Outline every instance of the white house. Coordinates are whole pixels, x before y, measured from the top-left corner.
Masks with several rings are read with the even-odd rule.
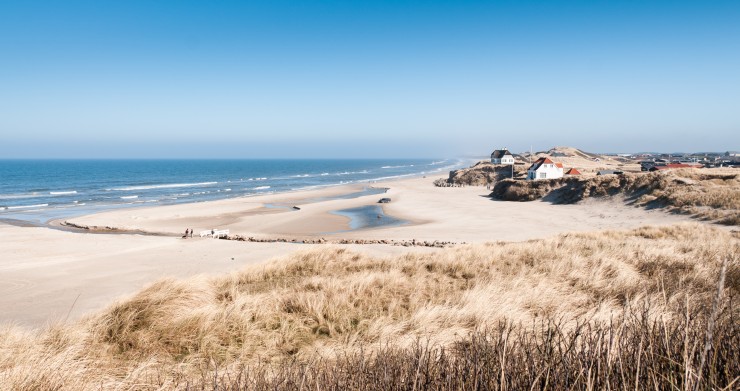
[[[563,167],[562,163],[556,163],[544,156],[536,161],[529,167],[527,179],[533,180],[538,179],[551,179],[563,177]]]
[[[514,165],[514,158],[512,154],[505,148],[499,150],[495,150],[491,155],[491,164],[501,164]]]

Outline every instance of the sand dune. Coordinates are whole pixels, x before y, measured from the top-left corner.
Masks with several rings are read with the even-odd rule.
[[[598,170],[617,170],[639,172],[641,169],[639,163],[631,160],[605,155],[587,152],[576,148],[564,146],[559,146],[546,151],[533,152],[531,155],[527,152],[520,155],[525,161],[534,161],[541,157],[548,157],[557,162],[563,163],[565,168],[576,168],[586,175],[595,175]]]
[[[737,379],[738,357],[737,350],[738,237],[705,224],[695,223],[664,227],[564,235],[521,243],[498,243],[467,245],[426,254],[377,257],[333,247],[296,253],[275,261],[210,278],[164,279],[77,322],[30,332],[17,329],[0,329],[0,388],[9,389],[278,389],[283,390],[318,389],[351,389],[363,372],[371,383],[361,389],[379,389],[375,381],[385,380],[387,390],[431,371],[437,389],[475,389],[468,380],[473,376],[488,389],[504,389],[499,382],[505,378],[509,389],[543,388],[543,382],[536,373],[553,372],[550,389],[599,389],[685,389],[686,373],[701,372],[710,386],[728,390]],[[701,350],[707,330],[713,331],[712,358],[705,363]],[[457,372],[446,365],[461,357]],[[448,387],[453,379],[466,386]],[[401,363],[410,363],[410,371],[402,371]],[[477,345],[476,354],[464,353]],[[380,368],[366,372],[375,362]]]

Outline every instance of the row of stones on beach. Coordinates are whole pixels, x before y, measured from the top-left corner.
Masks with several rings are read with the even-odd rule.
[[[435,247],[440,248],[458,244],[466,244],[463,242],[460,243],[448,241],[417,241],[416,239],[406,240],[365,239],[346,239],[328,240],[324,238],[295,239],[279,238],[263,238],[247,237],[239,235],[223,236],[219,239],[260,243],[291,243],[314,244],[380,244],[409,247]],[[83,230],[96,231],[123,231],[118,228],[106,226],[107,227],[81,225],[71,222],[65,221],[60,224],[64,226]]]
[[[67,227],[84,230],[95,231],[121,231],[119,228],[107,226],[103,227],[97,226],[91,226],[79,224],[67,221],[64,221],[59,224],[62,226]]]
[[[267,238],[246,237],[237,235],[223,237],[222,239],[229,240],[264,243],[271,243],[275,242],[280,243],[324,244],[382,244],[409,247],[417,246],[422,247],[444,247],[463,243],[459,243],[447,241],[418,241],[414,239],[410,240],[396,240],[374,239],[348,239],[328,240],[324,238],[309,239],[305,239]]]

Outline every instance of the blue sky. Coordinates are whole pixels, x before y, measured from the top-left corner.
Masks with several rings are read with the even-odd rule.
[[[596,152],[740,150],[740,1],[379,1],[365,2],[331,1],[31,1],[0,1],[0,158],[29,157],[448,157],[463,154],[487,154],[495,147],[507,146],[516,151],[569,145]]]

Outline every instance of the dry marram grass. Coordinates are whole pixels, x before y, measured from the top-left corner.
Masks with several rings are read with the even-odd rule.
[[[448,178],[434,181],[434,185],[438,187],[477,186],[482,186],[491,184],[506,179],[514,177],[521,179],[526,178],[527,170],[527,165],[518,164],[513,166],[509,165],[495,165],[487,161],[479,161],[471,167],[450,171]]]
[[[500,181],[495,185],[491,196],[498,199],[510,201],[530,201],[543,198],[556,203],[574,203],[587,198],[621,195],[627,197],[629,201],[638,206],[667,208],[672,211],[690,214],[702,219],[711,220],[728,225],[740,225],[740,176],[735,169],[683,169],[660,172],[644,173],[625,173],[621,175],[610,175],[590,177],[566,177],[557,179],[529,181]]]
[[[466,246],[425,254],[410,254],[381,260],[339,249],[312,250],[220,278],[159,281],[139,293],[77,323],[32,332],[8,328],[0,333],[0,389],[187,389],[195,384],[208,389],[261,385],[273,389],[300,389],[287,386],[298,376],[337,389],[354,375],[370,379],[380,367],[398,374],[398,389],[422,388],[405,383],[407,362],[427,357],[425,374],[433,377],[470,370],[454,358],[473,354],[479,361],[500,347],[503,336],[518,342],[502,350],[524,363],[511,371],[524,371],[528,349],[540,349],[567,372],[581,363],[568,355],[590,349],[581,339],[610,336],[617,343],[641,340],[672,341],[682,333],[667,335],[661,327],[683,327],[687,341],[699,341],[706,310],[716,295],[721,259],[727,260],[725,292],[715,338],[718,351],[707,368],[707,377],[727,380],[739,375],[737,354],[727,353],[737,338],[737,304],[733,301],[740,289],[739,240],[731,234],[705,225],[694,224],[628,231],[562,235],[548,240]],[[673,376],[689,366],[665,367],[665,376]],[[507,385],[534,382],[508,374]],[[580,348],[555,353],[554,349],[568,343]],[[431,383],[464,389],[464,383]],[[311,374],[302,362],[314,362]],[[624,353],[637,354],[632,347]]]

